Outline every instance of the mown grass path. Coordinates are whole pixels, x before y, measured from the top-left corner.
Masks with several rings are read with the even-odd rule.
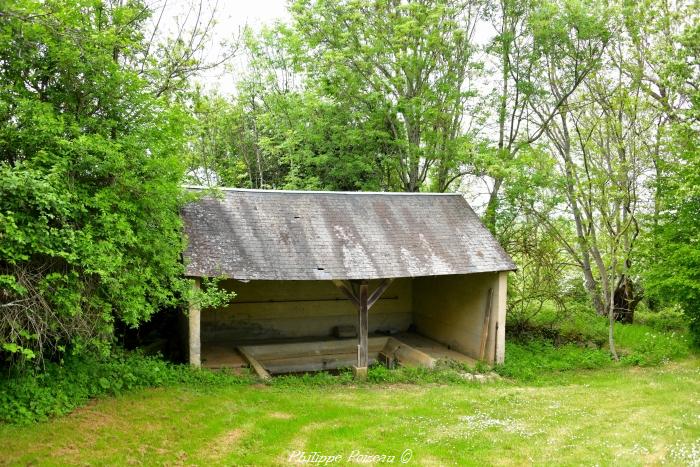
[[[264,385],[203,388],[182,387],[136,391],[119,397],[102,399],[65,417],[29,426],[0,426],[0,464],[47,464],[173,465],[281,465],[300,458],[299,450],[307,455],[341,456],[336,464],[347,464],[350,460],[371,461],[370,455],[396,456],[393,465],[400,465],[400,455],[411,449],[409,465],[562,464],[638,465],[649,464],[700,465],[700,360],[693,358],[652,368],[615,368],[564,374],[536,384],[522,384],[505,381],[486,385],[400,385],[378,386],[281,387]]]

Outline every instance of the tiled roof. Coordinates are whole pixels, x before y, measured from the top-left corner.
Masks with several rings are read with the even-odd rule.
[[[183,208],[182,212],[188,243],[185,258],[187,276],[222,276],[244,280],[258,280],[373,279],[473,273],[516,269],[514,263],[479,219],[462,196],[454,194],[331,192],[305,192],[262,190],[221,189],[219,196],[206,195]],[[195,187],[187,187],[191,190],[202,190]]]

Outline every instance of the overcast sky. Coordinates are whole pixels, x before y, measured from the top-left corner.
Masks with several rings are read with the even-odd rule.
[[[226,49],[221,43],[231,42],[246,25],[258,31],[264,25],[271,25],[278,21],[286,21],[290,19],[287,9],[287,0],[203,0],[204,9],[202,17],[206,19],[210,18],[214,10],[216,22],[210,42],[206,45],[207,59],[214,60]],[[162,8],[163,12],[160,27],[162,34],[172,34],[183,21],[190,27],[194,26],[199,0],[153,0],[152,5],[155,11],[153,22],[157,21]],[[217,89],[223,93],[228,94],[233,92],[235,88],[235,70],[245,66],[240,57],[230,62],[227,67],[222,66],[204,73],[198,80],[208,89]]]
[[[207,55],[206,59],[215,60],[226,50],[222,43],[231,42],[246,25],[258,31],[263,25],[272,25],[277,21],[290,21],[290,16],[287,10],[288,0],[202,0],[204,8],[202,18],[209,19],[213,11],[216,22],[210,42],[206,46]],[[154,22],[158,17],[162,7],[163,15],[160,27],[164,34],[172,33],[177,29],[177,25],[186,22],[190,26],[194,25],[199,0],[153,0],[152,5],[155,11]],[[245,69],[245,60],[240,56],[228,62],[226,67],[222,66],[205,73],[197,79],[209,90],[218,90],[226,95],[235,91],[235,71]],[[482,45],[493,37],[492,27],[479,23],[474,39],[475,43]]]

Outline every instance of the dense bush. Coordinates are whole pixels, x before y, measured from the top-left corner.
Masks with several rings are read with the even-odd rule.
[[[695,18],[677,38],[678,44],[670,49],[660,76],[667,81],[672,92],[684,97],[687,104],[673,116],[670,135],[671,156],[661,160],[660,173],[664,175],[657,182],[660,197],[657,201],[661,209],[653,240],[647,242],[648,266],[645,271],[646,287],[650,295],[664,303],[676,304],[682,308],[689,321],[689,330],[695,345],[700,347],[700,132],[697,125],[700,120],[700,88],[696,85],[700,78],[700,22]]]
[[[188,366],[170,364],[157,357],[149,357],[136,353],[127,353],[119,352],[109,357],[98,357],[85,355],[68,359],[61,365],[51,363],[47,365],[45,370],[34,374],[11,375],[0,379],[0,421],[8,423],[23,423],[44,420],[50,417],[65,414],[84,404],[91,398],[102,395],[115,395],[131,389],[162,386],[183,383],[190,385],[235,384],[250,381],[249,376],[236,376],[226,373],[194,369]]]
[[[541,339],[550,341],[556,345],[562,345],[567,343],[594,344],[601,347],[607,340],[608,324],[606,319],[594,314],[587,303],[571,302],[564,310],[546,303],[537,314],[531,315],[527,321],[515,322],[513,326],[509,321],[506,330],[509,341],[516,340]]]
[[[167,96],[154,94],[153,83],[139,62],[147,45],[142,31],[150,12],[141,2],[123,2],[10,0],[3,3],[0,25],[0,255],[0,356],[38,361],[45,355],[58,356],[68,347],[99,347],[111,337],[114,319],[135,326],[163,306],[176,303],[184,286],[180,257],[183,246],[178,211],[185,199],[180,186],[184,171],[181,160],[184,144],[183,129],[188,117]]]

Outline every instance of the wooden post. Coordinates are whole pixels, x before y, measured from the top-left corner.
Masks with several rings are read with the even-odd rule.
[[[200,322],[200,309],[198,304],[191,302],[189,305],[188,322],[189,326],[189,364],[196,367],[201,367],[201,345]],[[195,278],[193,286],[195,292],[200,290],[200,278]]]
[[[483,361],[486,356],[485,354],[491,317],[492,311],[493,291],[490,287],[487,293],[487,298],[481,337],[479,357],[479,360]]]
[[[358,310],[358,335],[357,358],[357,366],[353,367],[354,374],[358,378],[366,378],[369,359],[368,346],[368,310],[380,297],[387,289],[394,279],[384,279],[370,297],[368,290],[368,280],[352,281],[333,280],[333,282],[356,306]]]
[[[358,320],[358,362],[357,367],[358,371],[366,370],[368,366],[368,280],[362,280],[359,285],[359,297]]]

